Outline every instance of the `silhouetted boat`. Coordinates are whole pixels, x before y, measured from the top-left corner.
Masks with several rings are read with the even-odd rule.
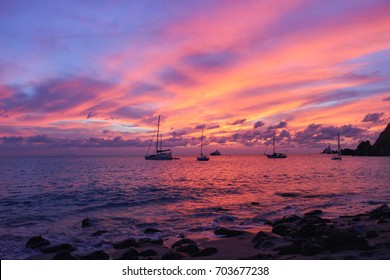
[[[153,137],[150,143],[150,145],[147,152],[145,156],[145,160],[168,160],[179,159],[177,158],[173,158],[172,155],[171,149],[162,149],[162,135],[159,134],[160,122],[160,114],[158,118],[158,123],[156,136],[157,138],[156,142],[155,153],[154,154],[150,154],[148,155],[150,149],[153,141]],[[160,140],[159,138],[160,136]]]
[[[209,157],[208,157],[205,155],[203,155],[203,149],[202,151],[203,145],[203,128],[202,130],[201,145],[201,152],[200,156],[197,157],[197,160],[200,161],[209,161]]]
[[[333,157],[330,159],[335,160],[341,160],[342,158],[341,154],[340,139],[340,135],[338,132],[338,150],[337,154]]]
[[[220,156],[221,154],[218,150],[214,150],[216,151],[210,153],[211,156]]]
[[[265,155],[269,158],[286,158],[287,156],[286,154],[280,153],[276,153],[275,150],[275,132],[274,130],[273,141],[273,152],[274,153]]]

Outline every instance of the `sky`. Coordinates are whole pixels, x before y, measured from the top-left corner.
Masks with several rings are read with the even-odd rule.
[[[275,130],[277,148],[290,153],[318,153],[329,145],[336,149],[338,132],[341,136],[342,146],[355,148],[362,139],[374,142],[390,120],[390,0],[341,0],[238,1],[220,0],[200,1],[163,0],[113,1],[87,0],[27,1],[17,0],[12,1],[0,1],[0,155],[73,155],[144,154],[156,129],[157,119],[160,114],[164,147],[171,147],[176,154],[191,154],[198,151],[203,128],[205,151],[218,149],[225,153],[263,153]]]

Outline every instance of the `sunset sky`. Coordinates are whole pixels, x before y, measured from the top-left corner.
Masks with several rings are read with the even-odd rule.
[[[321,152],[329,144],[336,149],[337,131],[341,134],[342,146],[355,148],[361,140],[374,141],[390,120],[390,0],[316,1],[311,0],[267,1],[167,1],[119,1],[26,1],[0,1],[0,155],[115,154],[144,154],[155,130],[158,115],[162,116],[162,129],[165,147],[172,147],[175,154],[190,154],[198,150],[201,128],[204,128],[206,148],[209,152],[217,148],[226,153],[262,153],[275,129],[278,147],[291,153]]]

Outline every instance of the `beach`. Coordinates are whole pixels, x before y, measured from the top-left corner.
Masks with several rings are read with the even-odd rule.
[[[311,211],[302,216],[291,215],[270,221],[259,232],[249,231],[232,230],[225,228],[214,229],[215,238],[207,240],[203,239],[192,239],[185,236],[175,239],[166,240],[153,238],[159,236],[159,229],[150,228],[144,232],[152,238],[135,239],[130,236],[112,244],[112,248],[105,250],[92,251],[88,254],[79,255],[76,248],[71,244],[67,243],[57,244],[47,244],[51,242],[43,237],[35,237],[35,242],[30,239],[25,246],[35,246],[36,254],[26,259],[69,260],[103,260],[184,260],[188,259],[211,260],[236,260],[240,259],[287,260],[291,259],[300,260],[358,260],[390,260],[390,208],[384,204],[367,212],[330,219],[324,218],[321,209]]]

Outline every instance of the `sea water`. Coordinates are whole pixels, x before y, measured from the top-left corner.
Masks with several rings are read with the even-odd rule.
[[[112,248],[112,243],[131,237],[138,238],[146,237],[158,239],[170,240],[183,236],[209,239],[214,238],[213,230],[222,226],[232,229],[253,230],[264,225],[265,221],[292,214],[301,215],[310,210],[322,209],[326,218],[365,212],[383,203],[390,204],[390,157],[343,157],[343,161],[332,161],[328,155],[291,155],[284,159],[269,159],[264,156],[214,156],[207,162],[198,162],[195,157],[183,157],[179,160],[165,161],[146,161],[141,157],[0,157],[0,259],[21,259],[34,255],[36,251],[23,247],[31,236],[42,235],[53,244],[68,242],[75,246],[79,254]],[[146,228],[155,228],[162,231],[151,235],[143,233]],[[88,217],[92,225],[83,228],[81,221]],[[98,230],[108,231],[100,236],[92,236]]]

